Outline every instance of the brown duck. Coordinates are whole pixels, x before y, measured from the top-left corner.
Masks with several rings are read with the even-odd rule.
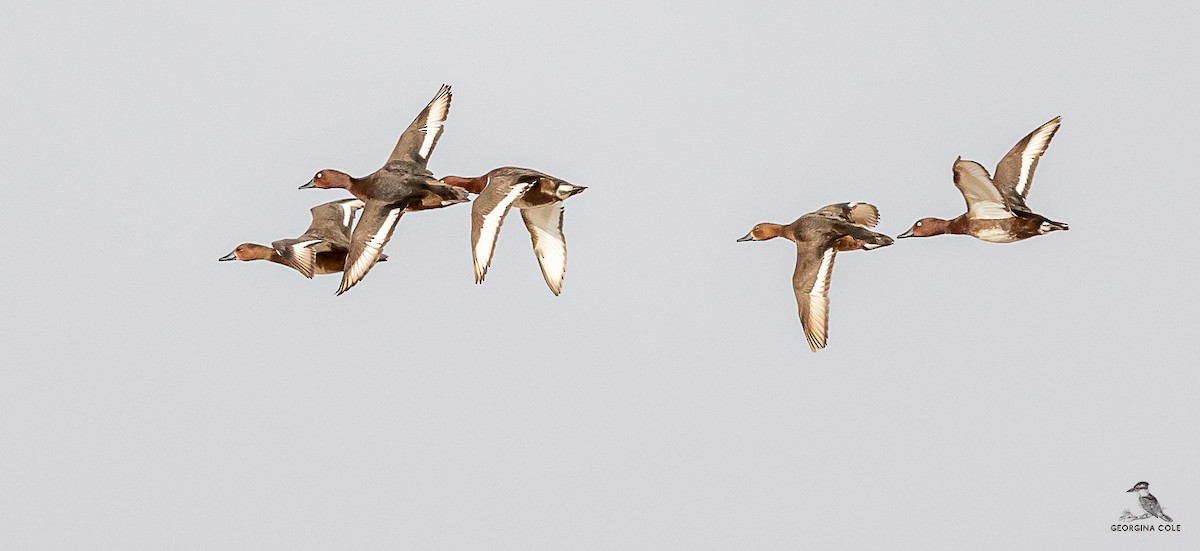
[[[243,243],[219,261],[242,260],[267,260],[293,268],[306,277],[312,278],[314,274],[326,274],[342,272],[350,242],[350,235],[355,214],[364,204],[356,199],[343,199],[316,206],[311,209],[312,223],[302,235],[296,238],[274,241],[270,247],[252,243]],[[387,259],[381,256],[380,261]]]
[[[1016,144],[997,165],[994,180],[983,166],[976,162],[957,158],[953,166],[953,181],[966,201],[968,212],[952,220],[929,217],[919,220],[907,231],[897,236],[899,238],[931,236],[945,234],[964,234],[992,243],[1009,243],[1060,230],[1069,230],[1068,224],[1051,220],[1039,214],[1033,213],[1025,203],[1039,159],[1045,151],[1061,123],[1061,117],[1055,117],[1032,132]]]
[[[478,194],[472,206],[472,232],[471,237],[476,284],[483,281],[491,262],[499,229],[509,209],[514,207],[520,210],[545,280],[554,295],[560,295],[566,267],[566,244],[562,230],[564,209],[563,202],[568,198],[584,191],[587,187],[575,185],[532,169],[513,167],[503,167],[492,170],[481,176],[470,178],[448,176],[441,179],[445,183]]]
[[[363,278],[381,256],[384,247],[390,239],[400,217],[405,211],[433,209],[468,201],[468,196],[465,190],[445,185],[435,179],[425,166],[442,132],[451,102],[451,87],[443,85],[435,96],[404,132],[384,166],[368,176],[356,179],[341,171],[328,169],[317,172],[311,181],[299,188],[345,188],[364,203],[362,216],[352,235],[349,250],[345,261],[343,277],[337,293],[341,295]]]
[[[814,352],[826,346],[828,333],[829,287],[835,256],[838,251],[869,250],[894,243],[893,238],[865,229],[878,224],[878,209],[871,204],[852,202],[830,205],[804,215],[787,226],[771,223],[760,223],[738,241],[765,241],[780,236],[795,242],[797,249],[797,259],[792,281],[801,321],[810,349]]]

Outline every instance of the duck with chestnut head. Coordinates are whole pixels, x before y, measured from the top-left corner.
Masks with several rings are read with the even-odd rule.
[[[897,238],[924,237],[946,234],[968,235],[987,242],[998,243],[1009,243],[1060,230],[1069,230],[1068,224],[1051,220],[1030,210],[1025,201],[1030,189],[1035,168],[1061,123],[1061,117],[1056,117],[1036,129],[1016,144],[997,165],[995,179],[977,162],[957,158],[953,166],[953,181],[967,203],[967,212],[951,220],[929,217],[920,219],[907,231]]]
[[[442,132],[449,110],[451,99],[450,87],[443,85],[435,96],[404,132],[384,166],[371,174],[361,178],[355,178],[339,170],[325,169],[317,172],[311,180],[299,188],[346,189],[364,204],[360,222],[354,229],[345,262],[343,277],[337,293],[341,295],[361,280],[381,257],[383,249],[390,239],[401,215],[407,211],[439,208],[468,201],[468,196],[465,190],[446,185],[435,179],[427,168],[427,163]]]
[[[854,202],[830,205],[804,215],[790,224],[762,223],[755,225],[748,234],[736,241],[766,241],[780,236],[796,243],[797,257],[793,278],[793,284],[799,315],[810,349],[814,352],[827,346],[830,279],[836,254],[840,251],[869,250],[891,245],[894,239],[867,229],[876,225],[879,219],[878,209],[871,204]]]
[[[356,212],[362,207],[362,201],[355,199],[343,199],[316,206],[311,209],[312,223],[300,237],[275,241],[270,247],[253,243],[243,243],[219,261],[239,260],[243,261],[266,260],[287,266],[310,278],[315,274],[338,273],[342,271],[349,247],[351,230]]]

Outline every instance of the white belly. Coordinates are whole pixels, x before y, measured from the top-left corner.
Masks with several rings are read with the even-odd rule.
[[[996,228],[978,231],[974,236],[981,240],[993,243],[1007,243],[1015,241],[1012,235],[1007,230]]]

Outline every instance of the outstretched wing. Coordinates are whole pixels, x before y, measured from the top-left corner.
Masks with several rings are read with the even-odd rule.
[[[810,349],[814,352],[825,347],[827,343],[829,302],[828,295],[831,275],[837,250],[831,246],[821,250],[816,250],[805,247],[798,248],[797,262],[793,278],[794,289],[801,321]]]
[[[410,125],[400,137],[397,144],[387,162],[401,161],[415,164],[422,168],[426,167],[429,158],[443,130],[443,126],[448,114],[452,96],[450,86],[442,85],[436,95]]]
[[[362,216],[352,235],[350,248],[347,254],[343,277],[337,294],[341,295],[362,279],[378,260],[384,247],[391,238],[397,223],[405,208],[404,204],[390,204],[378,202],[368,202],[364,208]]]
[[[850,202],[829,205],[815,211],[813,213],[864,227],[873,227],[877,225],[879,220],[878,208],[870,204],[858,202]]]
[[[1001,192],[1010,208],[1029,212],[1024,200],[1028,195],[1035,170],[1040,158],[1045,151],[1061,123],[1061,117],[1055,117],[1032,132],[1017,143],[1002,159],[997,165],[994,182],[997,189]]]
[[[560,294],[566,266],[566,251],[565,238],[562,232],[563,212],[563,202],[555,201],[539,207],[522,209],[521,213],[532,240],[532,244],[545,280],[554,295]]]
[[[505,178],[494,180],[490,179],[472,205],[472,230],[471,237],[476,283],[483,281],[492,258],[499,229],[508,211],[514,202],[530,188],[532,184]]]
[[[1005,219],[1013,216],[1000,193],[992,183],[991,178],[986,169],[977,162],[964,160],[959,157],[955,162],[953,168],[953,176],[954,182],[966,201],[969,217],[976,219]]]

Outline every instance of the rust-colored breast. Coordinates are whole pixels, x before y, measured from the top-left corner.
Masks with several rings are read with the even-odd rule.
[[[835,243],[836,251],[849,251],[863,249],[863,244],[858,241],[852,236],[846,236],[839,238]]]
[[[339,250],[319,253],[316,256],[315,274],[327,274],[341,272],[344,267],[347,252]]]
[[[443,200],[441,197],[432,191],[428,190],[424,190],[418,201],[411,202],[406,209],[408,211],[415,211],[439,208],[443,206],[442,204]]]

